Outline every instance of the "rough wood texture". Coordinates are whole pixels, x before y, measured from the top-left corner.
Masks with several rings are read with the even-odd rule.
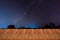
[[[0,29],[0,40],[60,40],[60,29]]]

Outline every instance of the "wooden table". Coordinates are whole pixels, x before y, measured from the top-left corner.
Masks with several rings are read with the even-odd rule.
[[[0,40],[60,40],[60,29],[0,29]]]

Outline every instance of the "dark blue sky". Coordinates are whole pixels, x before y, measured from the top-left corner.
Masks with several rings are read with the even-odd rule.
[[[43,26],[43,24],[48,24],[46,23],[52,22],[56,24],[56,25],[60,24],[60,1],[58,0],[0,0],[0,28],[3,27],[1,28],[5,27],[9,26],[7,25],[13,24],[17,26],[17,27],[22,26],[30,25],[31,24],[36,24],[34,25],[41,24],[39,25]]]

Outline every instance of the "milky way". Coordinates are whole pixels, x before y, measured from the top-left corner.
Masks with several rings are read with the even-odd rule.
[[[17,27],[24,26],[32,24],[43,26],[48,23],[51,22],[52,22],[58,25],[59,23],[60,25],[60,1],[58,0],[2,0],[4,1],[0,0],[0,28],[4,28],[5,26],[5,29],[8,25],[13,24]]]

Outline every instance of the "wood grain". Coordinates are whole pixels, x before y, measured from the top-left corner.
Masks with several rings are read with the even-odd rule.
[[[0,29],[0,40],[60,40],[60,29]]]

